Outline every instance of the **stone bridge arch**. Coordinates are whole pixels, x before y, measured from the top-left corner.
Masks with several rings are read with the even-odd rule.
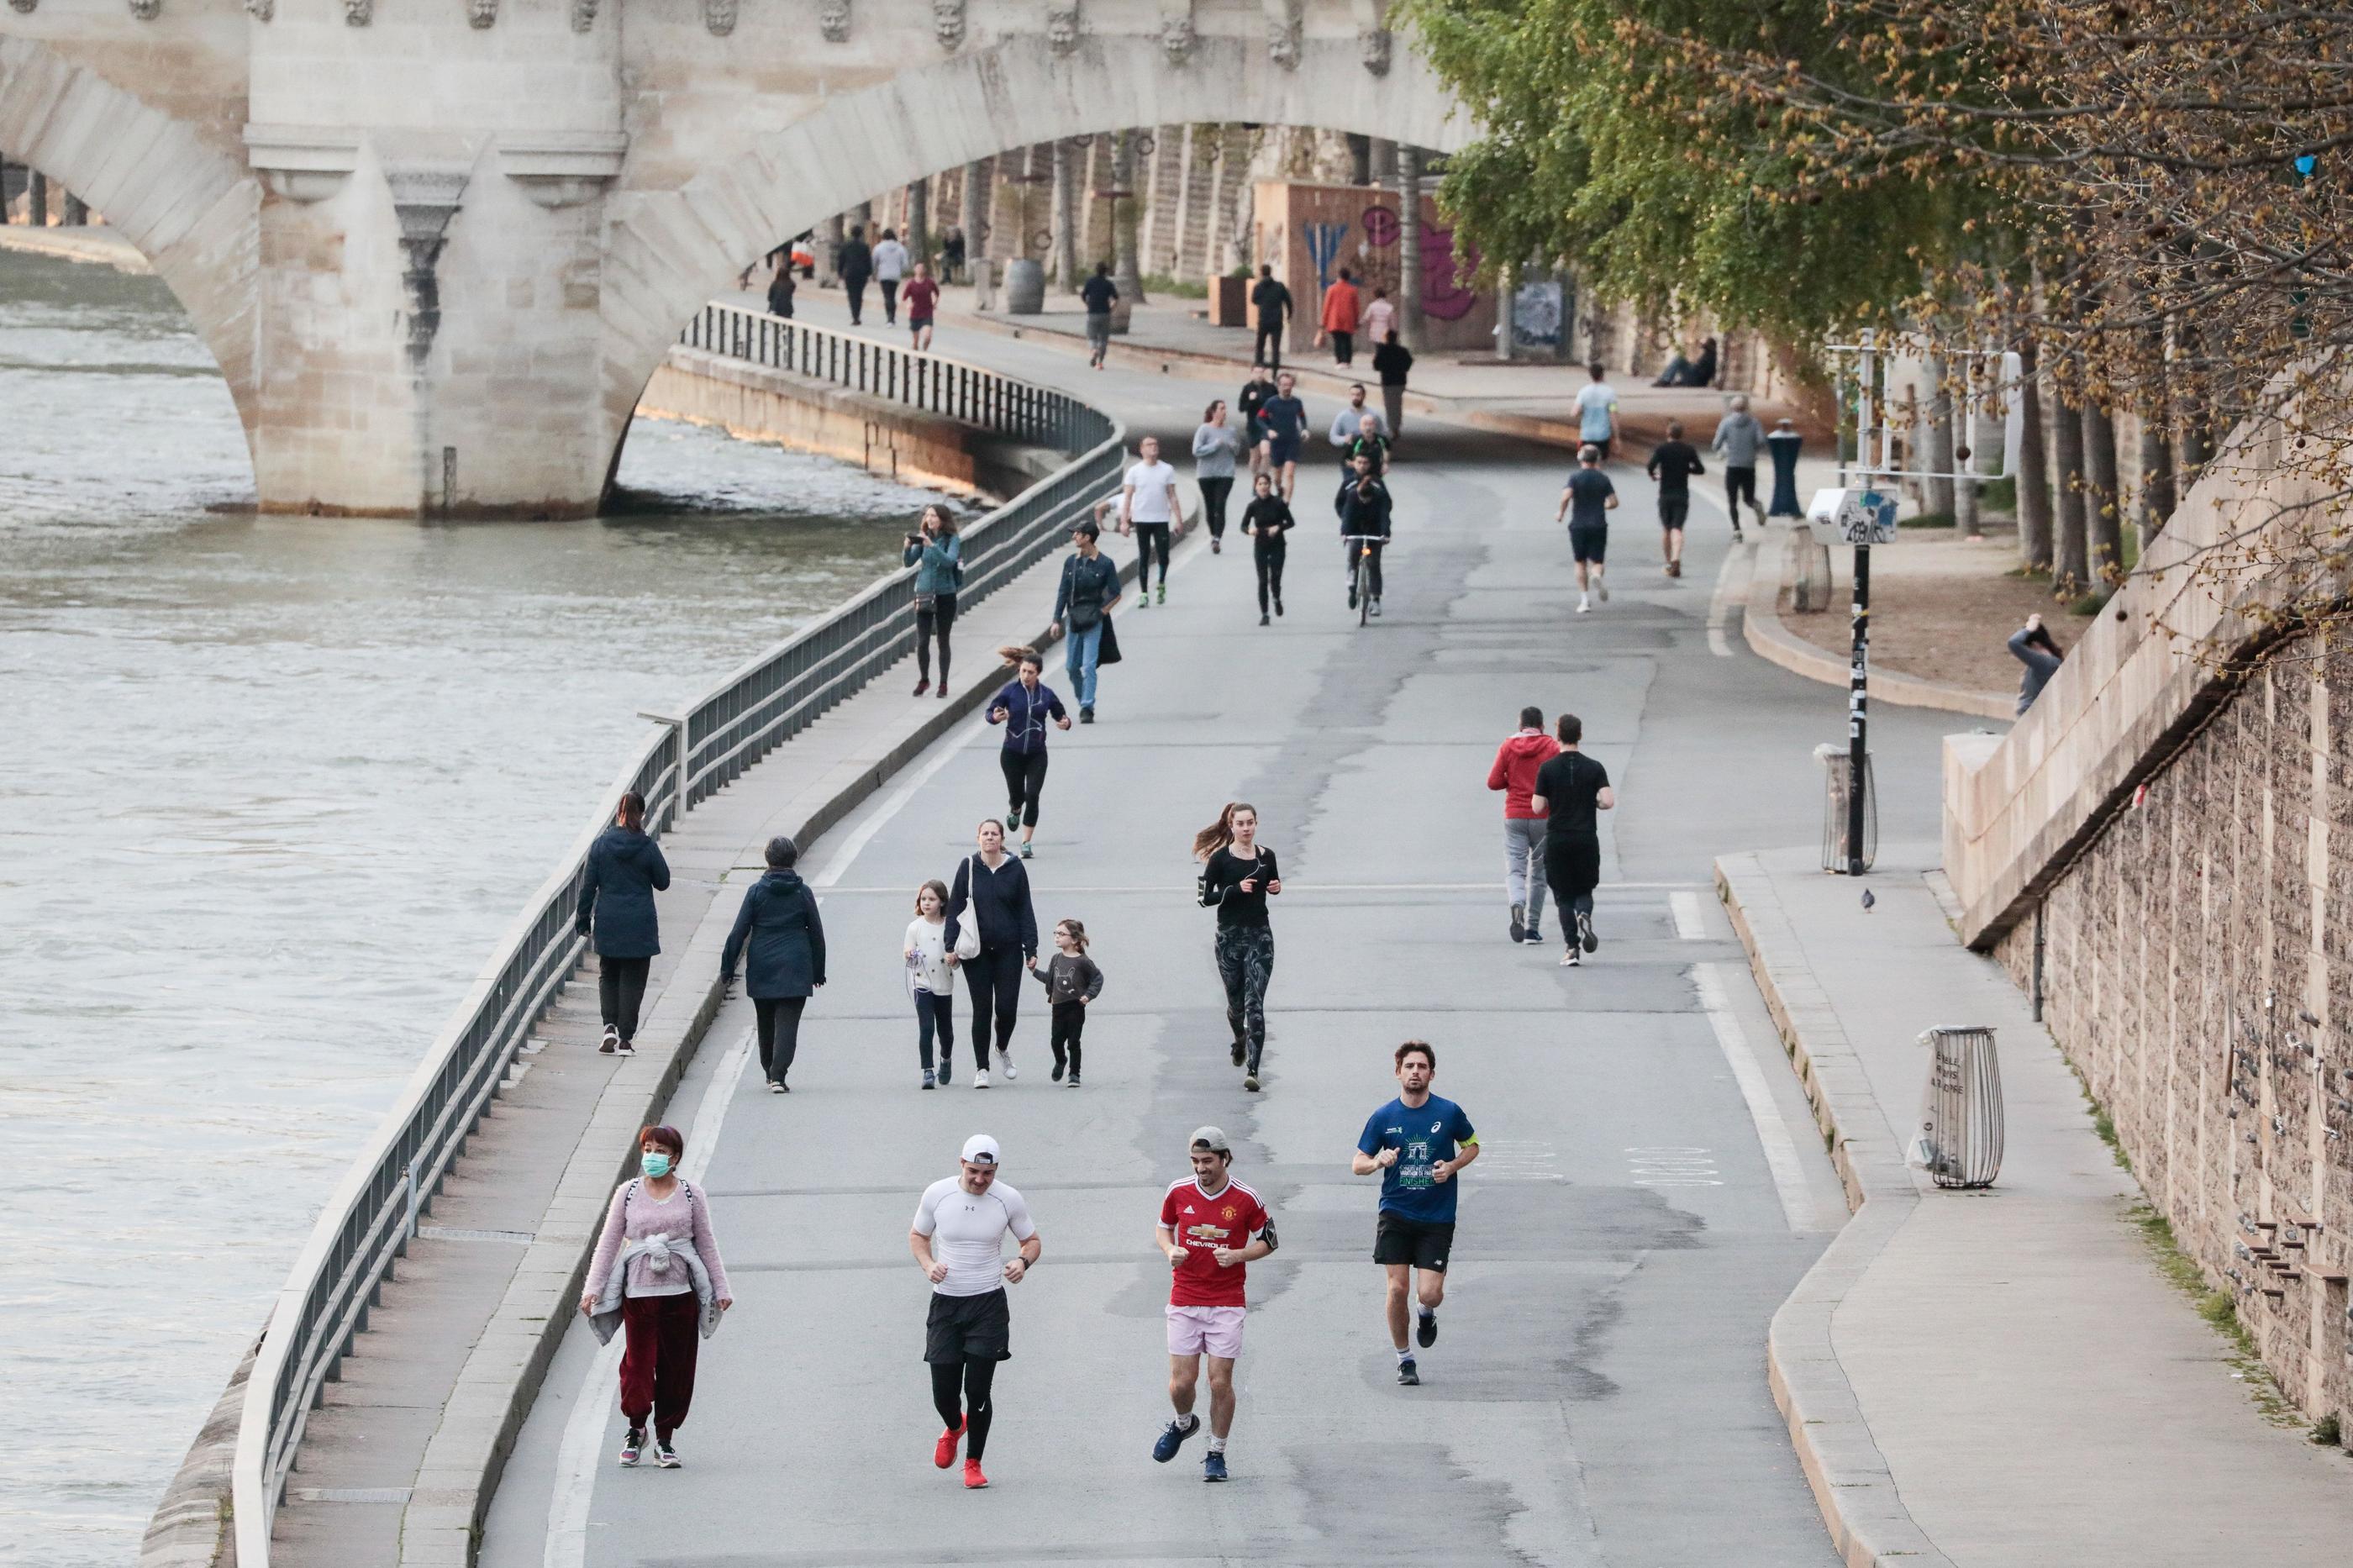
[[[1362,26],[1366,6],[1334,7],[1333,29],[1293,36],[1288,55],[1266,18],[1282,1],[1218,15],[1240,31],[1209,35],[1178,0],[1146,18],[1154,26],[1132,33],[1082,33],[1066,48],[1049,31],[1007,37],[987,46],[932,58],[821,101],[783,128],[749,137],[712,136],[704,164],[670,191],[616,190],[608,199],[602,310],[605,335],[603,410],[608,453],[617,449],[640,394],[685,321],[769,246],[881,192],[982,157],[1058,138],[1188,121],[1251,122],[1360,133],[1450,153],[1474,132],[1469,117],[1419,58]],[[1181,13],[1187,33],[1172,33]]]
[[[252,451],[259,419],[260,247],[258,221],[262,189],[240,156],[216,142],[203,128],[164,112],[45,41],[18,35],[0,37],[0,146],[80,195],[145,257],[182,304],[225,375]]]

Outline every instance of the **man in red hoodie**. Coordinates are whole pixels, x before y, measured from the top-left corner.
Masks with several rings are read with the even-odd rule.
[[[1532,808],[1531,797],[1538,769],[1558,752],[1561,747],[1545,730],[1541,710],[1532,706],[1521,710],[1519,731],[1501,743],[1487,780],[1489,789],[1505,792],[1504,827],[1507,895],[1511,903],[1510,937],[1514,942],[1540,942],[1540,921],[1546,889],[1544,864],[1546,816]]]

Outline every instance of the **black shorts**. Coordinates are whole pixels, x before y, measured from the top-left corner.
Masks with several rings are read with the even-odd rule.
[[[1545,861],[1546,884],[1558,900],[1588,895],[1598,885],[1600,873],[1600,854],[1598,834],[1549,830],[1546,841]]]
[[[1685,526],[1690,503],[1688,495],[1662,495],[1657,499],[1658,516],[1662,530],[1683,530]]]
[[[1609,529],[1606,524],[1579,526],[1572,524],[1569,531],[1573,559],[1578,563],[1602,563],[1605,560]]]
[[[1430,1272],[1444,1273],[1451,1252],[1455,1223],[1430,1223],[1415,1221],[1390,1211],[1382,1211],[1377,1217],[1374,1260],[1382,1265],[1407,1265]]]
[[[1006,1290],[1001,1288],[978,1296],[952,1296],[934,1292],[927,1319],[924,1361],[936,1365],[954,1365],[968,1361],[1002,1361],[1009,1358],[1009,1309]]]

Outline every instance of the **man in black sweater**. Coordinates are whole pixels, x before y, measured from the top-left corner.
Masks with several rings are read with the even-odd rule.
[[[861,226],[852,226],[837,254],[837,268],[844,284],[853,326],[861,324],[862,306],[867,285],[873,273],[872,252],[865,242]]]
[[[1258,311],[1254,359],[1280,372],[1282,342],[1287,319],[1296,308],[1286,286],[1274,279],[1271,265],[1261,264],[1259,280],[1251,291],[1250,301]]]

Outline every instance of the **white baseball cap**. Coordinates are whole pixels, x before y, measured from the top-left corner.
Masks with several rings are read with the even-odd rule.
[[[996,1139],[985,1133],[976,1133],[968,1139],[963,1147],[961,1159],[967,1163],[996,1165],[1000,1161],[1000,1148]]]

